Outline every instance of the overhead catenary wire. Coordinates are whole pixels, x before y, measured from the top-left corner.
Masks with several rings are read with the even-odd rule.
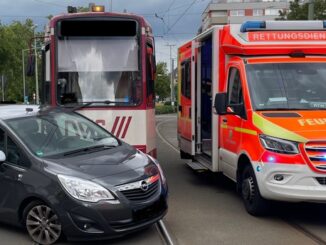
[[[172,25],[168,28],[167,33],[171,31],[174,26],[183,18],[188,11],[198,0],[193,0],[190,4],[177,19]]]
[[[172,1],[168,7],[168,8],[165,13],[164,13],[162,17],[164,18],[167,12],[168,13],[169,12],[171,8],[174,4],[176,0],[172,0]]]

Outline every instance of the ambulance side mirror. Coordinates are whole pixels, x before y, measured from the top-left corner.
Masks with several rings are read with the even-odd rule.
[[[218,93],[215,95],[214,106],[215,110],[218,115],[223,115],[227,114],[227,93]]]

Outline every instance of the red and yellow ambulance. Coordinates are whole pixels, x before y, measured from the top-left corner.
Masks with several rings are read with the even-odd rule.
[[[295,202],[307,201],[312,202],[326,202],[326,21],[248,21],[241,25],[214,26],[179,48],[178,54],[179,80],[178,136],[181,158],[193,159],[188,164],[195,169],[208,169],[215,172],[221,172],[237,183],[237,188],[241,194],[247,211],[254,215],[261,215],[267,211],[271,200],[277,200]]]

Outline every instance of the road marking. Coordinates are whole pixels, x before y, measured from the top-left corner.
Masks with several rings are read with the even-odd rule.
[[[164,220],[160,220],[156,223],[156,227],[163,241],[166,245],[175,245],[175,244],[172,239],[163,221]]]
[[[172,119],[170,120],[165,120],[161,122],[156,125],[156,132],[160,139],[169,146],[175,151],[179,154],[179,149],[177,148],[167,140],[163,137],[163,136],[159,131],[159,127],[163,124],[167,122],[173,121],[172,120]]]

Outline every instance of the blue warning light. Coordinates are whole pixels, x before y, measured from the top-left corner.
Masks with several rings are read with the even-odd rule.
[[[266,22],[264,21],[248,21],[244,22],[241,26],[240,30],[242,33],[254,30],[265,29],[266,27]],[[325,23],[324,24],[325,26]]]
[[[267,158],[268,162],[275,162],[275,157],[271,156],[270,156]]]

